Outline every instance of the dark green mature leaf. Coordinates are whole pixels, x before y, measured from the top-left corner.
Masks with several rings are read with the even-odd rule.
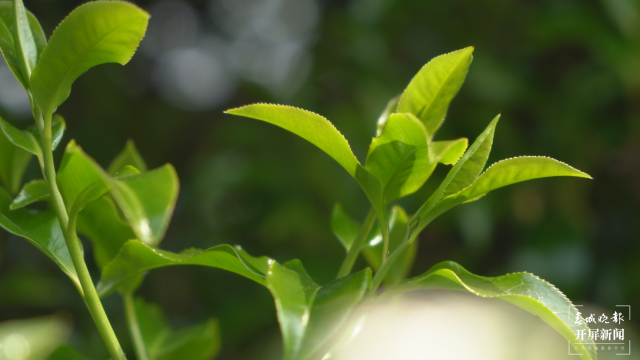
[[[269,258],[264,257],[258,258],[252,258],[238,247],[233,247],[229,245],[220,245],[204,250],[190,249],[177,254],[150,247],[136,240],[126,242],[116,257],[104,267],[97,289],[101,297],[107,296],[116,289],[123,282],[135,275],[160,267],[179,265],[199,265],[223,269],[246,277],[260,284],[265,285],[264,274],[258,267],[253,265],[257,262],[262,263],[261,268],[265,269]]]
[[[362,167],[352,151],[346,139],[326,118],[311,112],[293,107],[273,104],[255,104],[228,110],[229,114],[247,117],[267,122],[289,131],[301,137],[315,145],[334,159],[356,180],[367,196],[381,224],[386,224],[386,212],[384,201],[383,187],[379,179]]]
[[[423,67],[411,81],[401,96],[397,108],[397,112],[404,113],[412,113],[423,121],[431,137],[436,132],[444,120],[450,103],[458,92],[465,78],[472,60],[473,47],[468,47],[463,49],[439,56],[433,59]]]
[[[0,131],[0,179],[6,188],[13,194],[17,193],[20,189],[22,178],[32,154],[13,144],[3,131]]]
[[[15,210],[36,202],[41,201],[48,200],[50,195],[47,183],[44,180],[40,179],[38,180],[34,180],[30,182],[25,184],[20,192],[13,201],[10,206],[10,210]]]
[[[12,1],[0,1],[0,49],[11,71],[25,89],[28,89],[28,78],[24,76],[20,68],[17,51],[14,39],[14,13]],[[26,14],[31,33],[35,44],[37,53],[36,60],[46,45],[46,38],[42,29],[36,17],[31,12],[27,11]]]
[[[116,156],[116,157],[109,166],[107,172],[112,176],[116,176],[116,174],[122,170],[125,166],[129,165],[139,170],[139,172],[146,172],[148,169],[146,163],[138,152],[133,141],[132,140],[128,140],[124,148],[120,154]]]
[[[64,344],[57,349],[47,360],[88,360],[90,359],[82,355],[78,352],[71,346],[67,344]]]
[[[24,238],[30,242],[48,256],[60,267],[63,272],[69,276],[78,289],[82,289],[79,281],[57,218],[55,214],[52,210],[40,211],[36,211],[25,209],[9,210],[12,199],[4,189],[0,188],[0,226],[9,232],[13,234]]]
[[[579,329],[589,333],[588,327],[583,320],[577,325],[575,320],[579,315],[577,310],[567,297],[551,284],[530,273],[522,272],[496,277],[482,277],[470,273],[457,263],[446,261],[436,265],[424,274],[405,281],[382,296],[394,295],[410,291],[429,289],[444,289],[466,291],[482,297],[501,299],[519,307],[526,311],[539,317],[552,327],[573,345],[583,345],[588,349],[583,351],[582,360],[596,360],[596,355],[594,341],[587,339],[583,341],[576,340],[576,334]]]
[[[284,353],[283,360],[303,360],[308,358],[326,345],[330,339],[340,328],[356,305],[362,300],[371,280],[371,272],[368,268],[362,271],[334,281],[324,286],[317,285],[306,272],[298,259],[281,265],[274,261],[270,263],[267,275],[267,286],[274,298],[283,339]]]
[[[91,158],[78,146],[72,140],[67,147],[57,176],[59,189],[68,208],[72,207],[81,192],[95,184],[103,184],[101,189],[95,189],[97,193],[109,191],[123,212],[137,239],[154,246],[162,240],[170,221],[178,194],[179,188],[178,179],[174,168],[168,164],[156,169],[138,175],[119,178],[112,178]]]
[[[331,230],[348,252],[358,232],[361,225],[347,214],[339,203],[334,205],[331,220]]]
[[[0,323],[0,359],[5,360],[16,360],[20,359],[31,360],[44,359],[48,357],[59,345],[67,340],[71,333],[71,327],[67,319],[63,316],[55,314],[51,315],[33,318],[7,321]]]
[[[160,307],[154,304],[146,303],[142,298],[136,298],[134,305],[136,315],[145,347],[147,349],[150,360],[208,360],[214,358],[221,348],[221,340],[217,320],[211,319],[204,323],[175,331],[169,326]]]
[[[80,6],[70,13],[58,26],[52,35],[48,44],[43,51],[30,79],[34,101],[45,116],[51,115],[69,96],[72,83],[82,74],[92,67],[100,64],[113,62],[124,65],[131,59],[145,33],[150,14],[130,3],[117,1],[93,1]]]

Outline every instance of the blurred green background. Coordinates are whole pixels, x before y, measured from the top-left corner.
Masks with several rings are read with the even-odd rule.
[[[64,142],[74,139],[104,167],[131,138],[151,168],[170,162],[177,168],[182,187],[173,220],[161,248],[173,251],[225,243],[240,244],[253,255],[268,255],[282,262],[298,257],[319,284],[334,278],[345,252],[328,227],[332,207],[337,201],[361,221],[368,210],[366,197],[346,172],[320,150],[293,135],[268,124],[223,114],[224,109],[256,102],[286,103],[314,111],[328,118],[346,136],[359,159],[363,162],[378,116],[390,98],[399,94],[418,70],[433,57],[471,45],[476,48],[468,77],[436,138],[476,137],[497,113],[502,113],[489,162],[520,155],[546,155],[568,163],[594,176],[592,181],[567,178],[540,180],[503,189],[443,215],[422,233],[412,276],[421,273],[440,260],[455,260],[476,274],[491,276],[517,271],[530,271],[553,283],[577,304],[596,304],[613,312],[617,303],[640,307],[640,244],[638,237],[640,186],[640,0],[460,0],[438,1],[352,0],[155,0],[135,2],[152,14],[149,30],[137,54],[126,67],[111,64],[92,69],[75,83],[70,99],[58,109],[69,125]],[[218,359],[265,359],[264,353],[281,346],[272,298],[267,290],[241,277],[210,268],[174,267],[150,272],[138,293],[148,301],[159,302],[174,326],[189,325],[214,316],[221,324],[223,347]],[[76,290],[54,264],[27,241],[0,233],[0,321],[46,315],[59,310],[75,323],[71,344],[92,358],[106,358],[106,352]],[[28,100],[4,64],[0,68],[0,115],[19,127],[30,124]],[[62,0],[24,0],[27,7],[39,17],[48,37],[61,19],[81,2]],[[113,294],[104,304],[125,347],[130,349],[120,298]],[[421,191],[400,204],[413,213],[449,170],[442,165]],[[40,177],[37,165],[33,160],[24,180]]]

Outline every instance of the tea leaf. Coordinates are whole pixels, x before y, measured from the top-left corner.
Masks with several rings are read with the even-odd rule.
[[[269,259],[265,257],[257,258],[252,258],[238,247],[233,247],[229,245],[220,245],[204,250],[190,249],[178,254],[153,248],[135,239],[124,244],[116,257],[104,267],[100,281],[96,288],[101,297],[107,296],[132,276],[160,267],[179,265],[199,265],[223,269],[243,276],[263,285],[265,284],[264,275],[254,264],[256,262],[265,263],[261,266],[264,270]]]
[[[330,340],[339,330],[353,309],[361,300],[371,281],[371,272],[368,268],[360,272],[336,280],[324,286],[317,285],[308,275],[297,259],[281,265],[274,261],[270,263],[266,283],[275,300],[277,314],[283,338],[284,360],[305,360],[327,345]]]
[[[447,165],[453,165],[457,163],[457,162],[465,152],[467,148],[468,144],[468,138],[460,138],[460,139],[444,141],[436,141],[432,142],[432,147],[434,155],[433,162],[438,162]]]
[[[42,150],[38,140],[31,132],[27,131],[22,131],[16,128],[12,125],[4,120],[5,119],[0,118],[0,127],[6,138],[10,142],[14,145],[36,156],[41,157],[42,155]]]
[[[15,210],[36,202],[41,201],[48,200],[50,195],[47,183],[44,180],[40,179],[38,180],[34,180],[30,182],[25,184],[20,192],[10,205],[10,210]]]
[[[458,92],[465,78],[472,60],[473,47],[469,47],[440,56],[433,59],[423,67],[411,81],[401,96],[397,108],[397,112],[414,114],[425,124],[428,134],[433,136],[444,120],[450,103]]]
[[[22,178],[31,157],[31,153],[13,144],[10,138],[6,136],[4,131],[0,131],[0,179],[4,185],[12,194],[16,194],[20,189]]]
[[[21,72],[24,78],[28,82],[32,72],[36,65],[38,57],[38,51],[32,31],[27,17],[27,13],[22,0],[13,0],[13,36],[15,52]]]
[[[149,14],[131,3],[116,1],[93,1],[82,5],[73,10],[57,27],[50,39],[49,44],[45,47],[33,72],[30,80],[34,101],[45,116],[50,116],[69,96],[72,84],[80,75],[96,65],[113,62],[124,65],[131,59],[146,31]]]
[[[57,218],[53,210],[39,211],[25,209],[9,210],[12,199],[4,189],[0,188],[0,226],[12,234],[25,238],[49,257],[60,267],[63,272],[69,276],[74,284],[82,294],[81,286],[72,261]]]
[[[586,360],[596,360],[595,346],[593,340],[578,341],[575,335],[579,329],[589,333],[588,327],[581,318],[581,324],[576,324],[576,319],[579,315],[578,311],[566,296],[551,284],[530,273],[522,272],[496,277],[484,277],[472,274],[458,264],[447,260],[434,266],[424,274],[403,282],[383,295],[385,297],[411,291],[429,289],[443,289],[465,291],[486,298],[496,298],[510,303],[540,318],[552,327],[573,345],[584,346],[581,359]]]
[[[464,197],[467,202],[478,198],[495,189],[516,183],[529,180],[548,177],[563,176],[570,176],[587,178],[592,179],[589,175],[566,164],[547,157],[531,156],[525,156],[508,159],[497,162],[488,168],[478,179],[465,189],[455,194],[450,197]]]
[[[24,76],[20,68],[17,51],[14,39],[14,18],[13,3],[10,1],[0,1],[0,49],[10,70],[25,89],[29,89],[28,77]],[[36,60],[46,45],[46,38],[42,29],[36,17],[31,12],[26,11],[29,27],[35,43],[37,53]]]
[[[339,203],[334,205],[331,218],[331,230],[348,252],[358,232],[361,225],[347,214]]]
[[[161,309],[158,305],[149,303],[140,298],[136,298],[134,302],[135,314],[139,324],[142,338],[150,360],[181,360],[185,359],[196,360],[210,360],[219,352],[221,345],[221,339],[218,324],[215,319],[211,319],[204,323],[177,330],[172,329],[167,322]]]
[[[107,172],[112,176],[116,176],[116,174],[126,166],[130,165],[134,167],[140,171],[138,172],[146,172],[148,169],[146,163],[138,152],[133,141],[132,140],[128,140],[125,147],[119,155],[117,155],[109,166]]]
[[[376,128],[376,135],[377,137],[381,135],[383,131],[385,124],[387,120],[391,114],[396,112],[397,106],[400,96],[396,96],[389,101],[380,115],[377,121]]]

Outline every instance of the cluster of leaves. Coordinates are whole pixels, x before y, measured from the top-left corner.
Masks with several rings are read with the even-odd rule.
[[[464,202],[473,201],[498,188],[527,180],[555,176],[590,177],[566,164],[544,157],[518,157],[497,162],[483,172],[491,147],[498,115],[469,147],[467,139],[437,141],[432,139],[445,118],[449,104],[461,87],[471,63],[473,47],[437,57],[423,67],[398,99],[392,99],[378,121],[378,133],[371,143],[364,166],[357,160],[344,136],[326,119],[316,114],[288,106],[257,104],[226,111],[233,114],[269,122],[292,132],[314,144],[338,162],[360,185],[373,208],[362,225],[350,217],[338,204],[333,211],[332,229],[348,253],[335,281],[322,285],[315,283],[298,259],[281,264],[267,257],[252,257],[238,246],[220,245],[204,250],[189,249],[177,254],[158,249],[171,219],[179,189],[177,174],[170,164],[149,170],[131,142],[104,170],[72,140],[68,142],[59,168],[56,172],[51,155],[63,138],[66,122],[54,112],[68,97],[74,80],[93,66],[109,62],[125,64],[133,55],[146,30],[149,14],[129,3],[98,0],[78,7],[57,28],[48,42],[36,18],[24,8],[21,0],[0,3],[0,47],[6,62],[31,99],[35,126],[21,131],[0,118],[0,178],[5,188],[0,188],[0,226],[38,247],[66,273],[86,300],[94,286],[86,283],[73,250],[77,232],[93,242],[94,256],[102,274],[96,292],[102,298],[118,291],[123,299],[132,338],[139,359],[208,359],[215,355],[221,344],[215,320],[174,332],[167,324],[159,308],[133,296],[148,270],[173,265],[201,265],[233,272],[266,287],[273,295],[283,338],[284,360],[320,359],[330,352],[356,306],[379,296],[385,297],[418,289],[455,289],[504,300],[540,317],[573,343],[573,332],[586,326],[573,323],[578,311],[558,289],[527,272],[486,279],[469,273],[456,263],[442,262],[417,278],[405,280],[415,257],[418,235],[435,217]],[[420,189],[439,163],[453,166],[444,181],[412,217],[396,204],[389,213],[391,203]],[[45,179],[22,184],[22,177],[31,154],[37,157]],[[372,266],[353,274],[351,268],[361,252]],[[66,345],[54,353],[51,358],[82,358]],[[36,202],[47,202],[50,207],[33,207]],[[595,353],[584,353],[583,359],[595,359]],[[376,290],[384,282],[386,286],[382,294]]]

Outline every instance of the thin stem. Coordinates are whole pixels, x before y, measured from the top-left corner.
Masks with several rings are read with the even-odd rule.
[[[368,214],[357,235],[348,251],[344,260],[336,277],[338,279],[343,277],[349,275],[362,246],[373,225],[376,218],[375,212],[372,208]]]
[[[124,301],[125,311],[130,333],[133,340],[134,345],[134,349],[138,360],[150,360],[145,346],[142,337],[139,324],[136,316],[135,311],[132,292],[128,292],[122,294]]]
[[[85,303],[92,317],[111,356],[115,360],[126,359],[125,355],[120,346],[118,341],[105,313],[83,257],[83,252],[75,230],[76,226],[77,212],[70,218],[57,185],[55,167],[53,159],[51,131],[51,115],[47,114],[44,118],[44,130],[42,134],[42,143],[44,163],[44,171],[45,177],[51,196],[51,203],[57,216],[65,238],[66,243],[81,284]]]
[[[375,274],[372,281],[372,286],[369,292],[369,296],[374,295],[378,288],[381,284],[385,277],[388,272],[397,259],[408,249],[415,240],[418,234],[419,233],[414,233],[408,228],[404,238],[400,245],[392,252],[387,261],[383,262],[379,269]]]

